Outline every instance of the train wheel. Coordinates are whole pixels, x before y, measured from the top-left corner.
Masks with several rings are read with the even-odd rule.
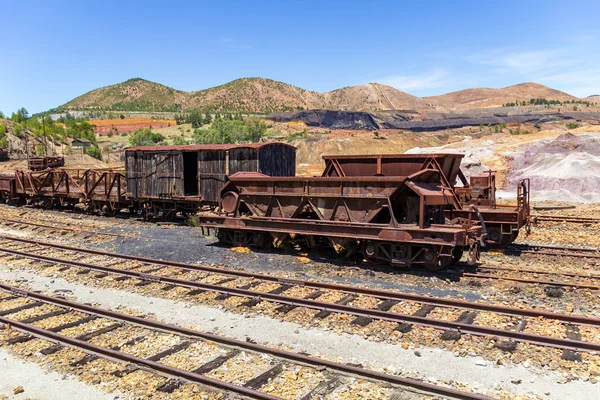
[[[370,263],[378,265],[384,264],[390,262],[380,258],[380,251],[379,246],[376,242],[370,241],[363,241],[362,246],[362,254],[365,260]]]
[[[426,250],[423,256],[423,267],[428,270],[435,272],[440,271],[446,268],[452,261],[453,257],[440,257],[439,254],[440,250],[433,247],[428,248],[424,250]]]
[[[109,204],[105,204],[102,208],[102,215],[108,217],[113,217],[117,214],[119,210],[118,209],[115,205]]]
[[[511,244],[516,238],[514,231],[509,234],[502,232],[500,227],[492,226],[487,229],[487,240],[492,242],[488,242],[489,248],[498,248],[505,247]],[[516,234],[518,237],[518,230]]]
[[[267,250],[272,247],[272,240],[271,236],[269,232],[255,232],[253,234],[250,242],[251,246],[257,247],[262,249]]]
[[[454,247],[452,250],[452,256],[450,265],[454,265],[460,261],[463,255],[464,251],[462,247]]]

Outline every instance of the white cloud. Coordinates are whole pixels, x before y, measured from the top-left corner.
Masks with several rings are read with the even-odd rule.
[[[388,76],[375,80],[376,82],[394,87],[403,91],[419,90],[444,87],[448,82],[448,74],[445,70],[439,69],[435,69],[428,73],[412,75],[394,75]]]
[[[600,94],[600,69],[596,68],[580,70],[570,72],[550,75],[540,77],[539,81],[546,84],[558,87],[573,95],[580,97],[585,97],[596,94]]]
[[[472,54],[466,57],[466,60],[473,63],[495,66],[502,70],[524,74],[555,69],[576,63],[577,61],[570,57],[566,57],[563,50],[559,49],[524,51],[511,51],[504,49],[495,49],[491,50]]]

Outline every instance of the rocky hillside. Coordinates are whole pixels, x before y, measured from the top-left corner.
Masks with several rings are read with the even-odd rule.
[[[344,88],[325,93],[318,93],[273,80],[261,78],[242,78],[220,86],[193,92],[185,92],[139,78],[135,78],[122,83],[93,90],[68,102],[52,111],[85,110],[141,111],[163,111],[178,112],[196,109],[229,112],[269,112],[314,109],[373,111],[390,110],[415,110],[419,111],[434,110],[425,101],[391,87],[374,83]]]
[[[592,102],[599,103],[600,103],[600,95],[593,95],[585,98],[585,100]]]
[[[186,102],[189,97],[188,93],[181,91],[153,82],[138,78],[134,78],[121,83],[93,90],[74,99],[57,108],[57,110],[63,111],[70,110],[107,110],[130,111],[176,111],[178,107]]]
[[[498,107],[505,103],[540,98],[563,101],[577,99],[571,95],[534,83],[525,83],[501,89],[480,88],[476,89],[468,89],[439,96],[419,98],[403,92],[392,87],[376,83],[347,87],[324,93],[314,92],[284,83],[264,78],[242,78],[217,87],[191,92],[185,92],[139,78],[135,78],[122,83],[93,90],[68,102],[52,111],[83,110],[169,112],[189,111],[194,109],[227,112],[255,112],[264,113],[300,110],[320,110],[363,111],[370,112],[394,110],[416,112],[425,114],[433,112],[444,112],[451,110]]]
[[[485,108],[500,107],[504,104],[519,101],[528,101],[532,98],[541,98],[549,100],[567,101],[568,100],[577,100],[577,98],[566,93],[535,83],[524,83],[500,89],[484,88],[478,88],[468,89],[437,96],[433,96],[424,98],[425,101],[444,107],[455,109],[466,109]]]
[[[368,111],[401,110],[432,111],[435,109],[424,100],[406,93],[389,86],[376,83],[370,83],[365,85],[347,87],[329,92],[324,94],[325,101],[327,110]]]

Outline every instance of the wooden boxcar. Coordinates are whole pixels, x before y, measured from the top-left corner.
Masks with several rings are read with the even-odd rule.
[[[245,144],[239,145],[219,144],[176,146],[142,146],[125,149],[127,193],[130,198],[138,200],[147,209],[155,209],[151,212],[162,215],[184,211],[191,212],[201,204],[210,205],[218,204],[220,190],[226,181],[228,175],[238,172],[258,172],[272,176],[295,176],[296,156],[294,147],[287,144],[275,142],[271,143]]]

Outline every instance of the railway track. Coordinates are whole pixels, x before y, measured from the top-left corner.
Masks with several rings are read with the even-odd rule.
[[[449,271],[448,273],[456,276],[472,278],[511,281],[522,283],[539,285],[565,287],[577,289],[600,290],[600,286],[597,282],[600,278],[600,274],[594,274],[592,273],[584,274],[556,271],[549,271],[526,268],[516,268],[488,265],[484,264],[476,266],[478,271],[485,271],[496,272],[497,274],[486,273],[482,272],[467,272],[473,268],[468,265],[458,265],[467,268],[462,271]],[[548,276],[563,276],[574,281],[525,278],[524,274],[535,276],[541,275]],[[506,273],[515,275],[505,275]]]
[[[600,218],[575,217],[556,215],[538,215],[533,217],[539,222],[555,222],[578,223],[590,223],[588,224],[600,223]]]
[[[321,398],[341,386],[350,386],[359,379],[365,379],[375,385],[382,385],[393,392],[406,388],[427,394],[459,399],[491,399],[487,396],[424,382],[419,380],[387,374],[355,366],[333,362],[248,342],[241,341],[96,307],[67,300],[61,297],[49,296],[0,283],[0,324],[4,328],[0,335],[5,345],[16,345],[26,343],[36,338],[51,342],[38,353],[48,356],[67,348],[76,349],[86,354],[71,360],[70,367],[83,367],[100,358],[118,363],[111,375],[121,378],[140,370],[146,370],[164,378],[164,382],[156,389],[160,392],[173,392],[186,383],[200,384],[223,391],[235,393],[248,398],[271,400],[280,398],[276,393],[278,378],[300,368],[305,370],[307,374],[315,377],[310,384],[298,385],[298,397],[306,400]],[[226,377],[217,371],[234,359],[242,365],[239,375]],[[164,343],[159,338],[169,336],[168,344],[151,348],[156,353],[140,352],[146,342]],[[204,358],[204,362],[198,365],[198,358]]]
[[[241,305],[250,309],[264,301],[278,304],[277,313],[284,316],[295,308],[301,307],[317,311],[314,318],[323,319],[334,313],[348,314],[354,317],[353,324],[365,326],[376,320],[393,322],[397,324],[396,330],[404,333],[409,332],[416,326],[434,328],[442,331],[441,340],[459,340],[464,334],[476,336],[494,337],[496,347],[510,351],[516,350],[517,342],[523,342],[560,349],[566,352],[600,351],[600,343],[584,342],[578,334],[572,335],[568,332],[578,332],[582,326],[600,329],[600,319],[580,315],[555,313],[536,309],[524,309],[450,299],[344,285],[283,278],[249,272],[123,255],[94,250],[83,249],[19,238],[1,237],[0,251],[8,257],[25,258],[49,265],[61,265],[61,272],[75,267],[78,275],[86,275],[95,272],[94,279],[117,275],[119,281],[131,279],[131,287],[160,284],[159,294],[177,287],[190,289],[188,294],[193,295],[207,292],[216,293],[216,300],[225,300],[234,296],[248,299]],[[528,325],[542,322],[558,321],[563,325],[566,338],[533,334],[525,332]],[[483,326],[476,323],[479,313],[492,313],[507,317],[514,330],[508,330],[490,326]],[[440,308],[457,310],[461,313],[456,320],[452,321],[428,317]],[[101,256],[105,265],[80,261],[87,256]],[[376,306],[368,308],[355,305],[366,299],[372,300]],[[52,253],[59,253],[60,257],[48,255]],[[408,314],[405,310],[410,309],[414,311]]]
[[[600,249],[596,248],[575,247],[571,246],[547,245],[520,244],[515,243],[505,250],[507,253],[528,254],[548,255],[568,257],[592,259],[600,259]]]
[[[132,238],[135,236],[129,235],[117,234],[94,230],[73,226],[68,224],[60,225],[20,220],[8,218],[2,218],[0,224],[12,228],[16,227],[39,228],[46,230],[55,231],[72,232],[70,233],[77,234],[98,235],[115,238]]]

